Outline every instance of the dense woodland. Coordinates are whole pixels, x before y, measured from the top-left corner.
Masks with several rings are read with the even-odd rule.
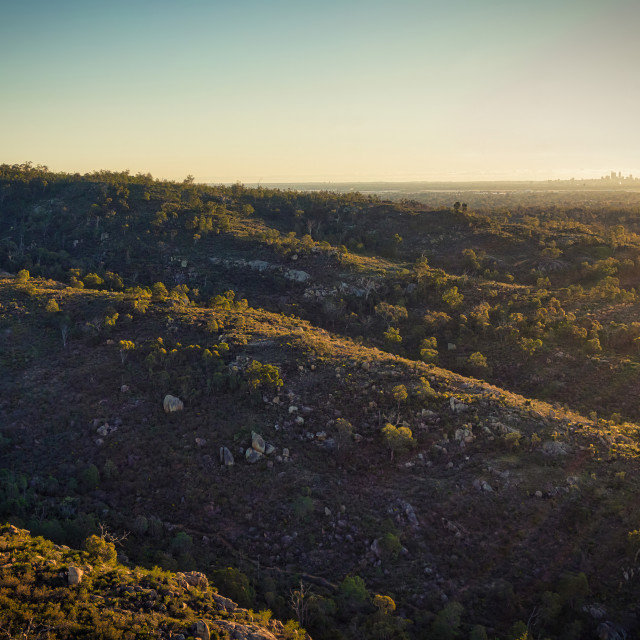
[[[118,549],[121,561],[164,570],[205,572],[221,593],[246,608],[302,625],[313,638],[625,638],[638,632],[637,603],[640,517],[636,509],[640,409],[636,400],[640,373],[640,193],[626,190],[420,193],[395,202],[357,193],[310,192],[169,182],[126,172],[59,174],[28,164],[0,166],[0,298],[0,518],[58,543],[80,548],[99,531],[128,532]],[[167,393],[180,399],[181,411],[165,411],[162,403]],[[232,466],[219,456],[223,447],[236,461]],[[3,585],[0,597],[10,598],[12,586]]]

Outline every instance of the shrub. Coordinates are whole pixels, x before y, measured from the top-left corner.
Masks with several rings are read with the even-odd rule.
[[[230,598],[243,608],[252,608],[255,598],[255,591],[251,585],[247,576],[236,568],[230,567],[217,570],[213,573],[213,582],[225,596]]]
[[[416,442],[413,438],[411,430],[405,426],[397,427],[389,423],[387,423],[382,429],[382,435],[386,443],[390,450],[391,456],[391,460],[393,460],[395,452],[401,452],[416,446]]]
[[[111,564],[115,563],[117,559],[117,555],[114,544],[97,535],[92,535],[85,540],[84,546],[90,557],[93,562],[99,562],[105,564]]]
[[[245,373],[246,377],[246,381],[250,389],[255,390],[260,387],[281,387],[284,383],[280,376],[280,372],[278,368],[269,364],[263,364],[254,359],[247,368]]]
[[[458,288],[454,286],[444,292],[442,299],[449,307],[454,308],[460,307],[464,299],[463,295],[458,292]]]
[[[98,468],[93,464],[89,464],[82,472],[79,479],[80,487],[85,491],[91,491],[97,488],[99,484],[100,480],[100,476]]]

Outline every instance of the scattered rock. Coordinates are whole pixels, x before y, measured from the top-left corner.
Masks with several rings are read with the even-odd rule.
[[[81,568],[73,566],[69,566],[68,571],[67,579],[70,586],[76,585],[80,584],[84,574],[84,572]]]
[[[597,630],[598,638],[601,640],[627,640],[627,634],[626,630],[616,623],[609,621],[598,624]]]
[[[207,441],[206,439],[197,437],[195,440],[197,446],[202,447],[206,445]]]
[[[271,444],[267,444],[265,449],[265,453],[266,455],[270,455],[274,453],[275,451],[275,447]]]
[[[455,431],[454,437],[456,441],[460,441],[462,443],[468,444],[474,441],[475,437],[471,429],[471,425],[464,425],[463,428],[460,428]]]
[[[123,384],[120,389],[121,392],[124,393],[128,392],[130,388],[128,385],[124,384]]]
[[[606,608],[601,604],[593,604],[589,605],[583,605],[582,611],[589,614],[592,618],[597,619],[602,619],[606,614]]]
[[[210,593],[211,597],[214,602],[218,608],[228,612],[233,612],[238,608],[237,604],[231,600],[220,595],[216,593]]]
[[[570,445],[564,442],[556,440],[550,440],[544,442],[542,446],[542,450],[544,454],[555,457],[556,456],[562,456],[570,454],[571,449]]]
[[[245,453],[245,457],[248,463],[253,464],[259,461],[263,456],[263,454],[259,452],[252,448],[248,448]]]
[[[180,576],[182,578],[186,581],[188,585],[197,587],[198,588],[204,590],[208,588],[209,584],[208,580],[205,574],[195,571],[191,571],[193,572],[179,573],[176,577]]]
[[[252,432],[252,448],[260,454],[264,454],[266,449],[266,444],[264,440],[260,435],[255,432]]]
[[[373,553],[378,559],[382,559],[383,555],[383,551],[380,544],[379,539],[375,539],[371,545],[370,549]]]
[[[164,409],[165,413],[169,413],[183,410],[184,406],[183,402],[178,398],[174,396],[167,394],[164,399],[163,404]]]
[[[210,640],[210,632],[209,628],[207,624],[204,620],[197,620],[194,625],[194,637],[203,640]]]
[[[302,283],[306,282],[310,277],[309,273],[299,270],[294,270],[288,269],[284,271],[284,277],[295,282]]]
[[[449,400],[451,411],[455,413],[460,413],[465,411],[468,409],[467,405],[452,395]]]
[[[401,502],[404,509],[405,514],[411,526],[415,527],[419,527],[419,522],[416,515],[413,507],[410,503],[406,502]]]
[[[265,629],[254,624],[242,624],[237,622],[226,620],[215,620],[212,624],[221,631],[223,636],[240,640],[277,640],[276,636]]]

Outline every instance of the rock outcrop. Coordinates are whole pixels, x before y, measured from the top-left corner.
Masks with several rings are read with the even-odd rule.
[[[184,406],[183,402],[178,398],[174,396],[167,394],[164,399],[163,404],[164,409],[165,413],[170,413],[183,410]]]

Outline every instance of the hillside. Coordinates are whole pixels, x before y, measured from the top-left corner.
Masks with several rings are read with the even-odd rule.
[[[0,171],[1,265],[8,275],[0,280],[0,467],[3,475],[0,516],[58,543],[78,547],[102,525],[115,532],[130,532],[119,552],[136,564],[205,573],[221,593],[246,608],[271,610],[278,619],[296,618],[315,638],[359,637],[386,638],[522,637],[585,638],[637,630],[638,474],[637,337],[635,281],[640,255],[630,210],[601,221],[592,209],[558,212],[546,218],[531,209],[507,217],[454,208],[434,212],[419,204],[395,204],[361,196],[165,183],[129,174],[69,175],[4,165]],[[302,590],[304,606],[291,607]]]
[[[0,535],[0,596],[2,603],[1,635],[8,638],[180,638],[192,637],[208,640],[212,638],[234,638],[238,640],[282,640],[306,637],[295,623],[284,624],[270,618],[268,611],[256,613],[238,607],[236,603],[219,595],[209,585],[206,576],[200,572],[172,573],[156,568],[149,570],[124,566],[116,561],[115,545],[98,536],[87,539],[86,551],[78,551],[30,536],[29,532],[13,526],[4,526]]]

